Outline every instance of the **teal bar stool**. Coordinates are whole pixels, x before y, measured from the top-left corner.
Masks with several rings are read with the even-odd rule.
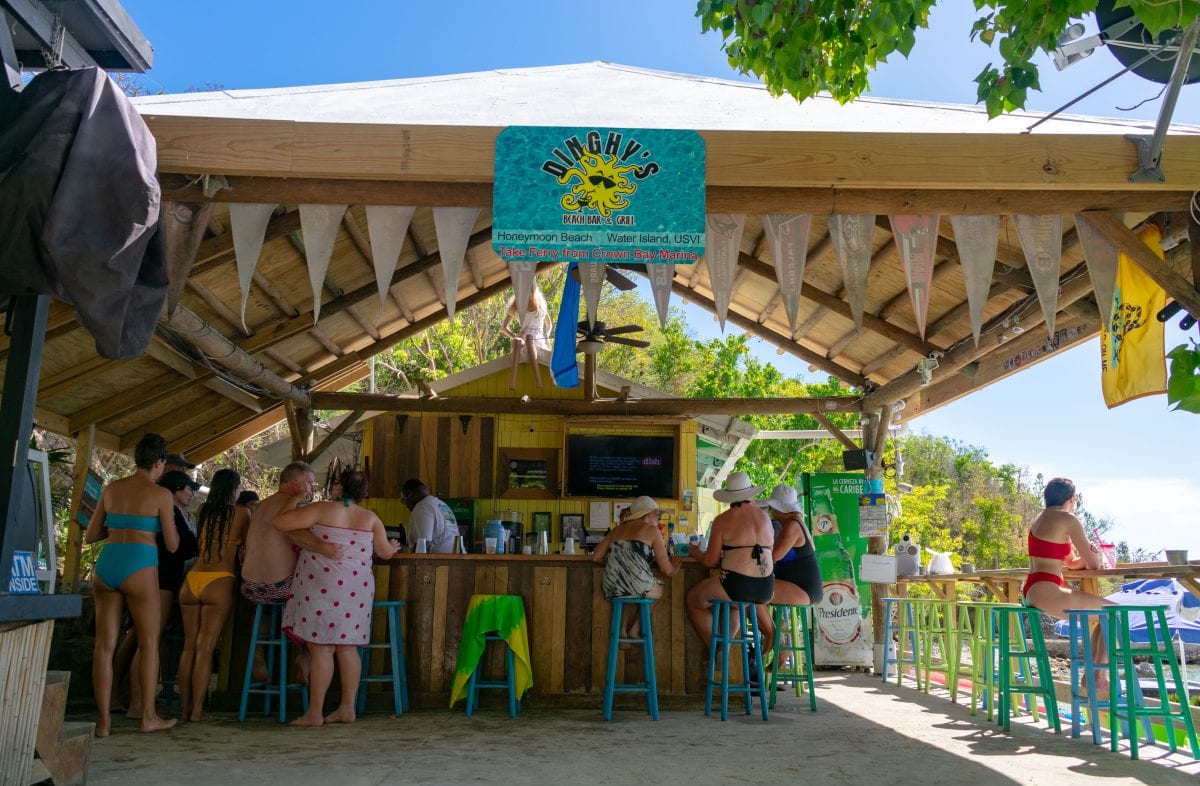
[[[881,673],[881,680],[886,683],[889,677],[890,669],[894,664],[899,670],[899,643],[897,642],[896,654],[892,654],[891,647],[893,634],[898,626],[893,626],[893,619],[898,613],[897,609],[903,604],[909,618],[908,621],[910,630],[916,627],[912,615],[912,606],[904,603],[908,598],[890,597],[883,597],[885,626],[883,639],[884,645],[884,658]],[[915,635],[910,632],[910,643],[911,651],[916,651],[916,642]]]
[[[289,691],[300,691],[303,709],[307,712],[308,700],[307,685],[288,682],[287,636],[281,631],[283,604],[255,604],[255,612],[252,625],[252,632],[246,662],[238,719],[245,722],[250,694],[264,695],[264,715],[270,715],[272,698],[278,697],[278,722],[285,723],[287,714],[287,696]],[[267,679],[260,681],[251,681],[256,650],[260,644],[264,647],[268,673]],[[268,612],[268,631],[265,637],[259,636],[264,607]]]
[[[897,652],[894,662],[896,666],[896,685],[901,686],[906,663],[911,664],[918,690],[924,687],[921,665],[925,615],[925,603],[919,599],[904,597],[895,599],[897,608],[895,629],[898,635]],[[909,645],[906,650],[906,641]]]
[[[1106,647],[1111,646],[1107,612],[1102,609],[1067,610],[1071,672],[1071,737],[1079,738],[1083,721],[1083,706],[1087,706],[1086,722],[1090,726],[1094,743],[1101,744],[1102,736],[1101,711],[1111,712],[1113,706],[1121,707],[1129,698],[1120,680],[1110,684],[1110,697],[1106,699],[1097,699],[1096,674],[1101,670],[1108,672],[1110,668],[1109,663],[1097,664],[1092,646],[1091,625],[1096,624],[1101,626]],[[1147,744],[1153,744],[1154,740],[1152,725],[1149,718],[1143,718],[1143,731]],[[1137,707],[1145,706],[1139,682],[1135,679],[1132,698]],[[1128,736],[1128,724],[1122,724],[1122,732]],[[1086,697],[1080,692],[1081,683],[1086,685]]]
[[[366,712],[367,688],[368,683],[390,683],[392,687],[394,715],[398,717],[409,710],[409,702],[403,634],[400,617],[400,612],[406,605],[404,601],[375,601],[373,605],[373,612],[383,608],[387,618],[387,638],[381,642],[370,642],[360,648],[362,670],[356,702],[356,713],[361,714]],[[371,652],[379,649],[388,650],[390,662],[390,672],[383,674],[369,675],[370,656]]]
[[[1134,656],[1151,658],[1159,691],[1160,706],[1152,707],[1126,702],[1110,710],[1110,744],[1113,751],[1118,749],[1118,723],[1123,720],[1133,727],[1139,718],[1161,718],[1165,727],[1168,746],[1173,753],[1177,750],[1176,721],[1181,723],[1193,757],[1200,758],[1200,747],[1189,708],[1184,702],[1175,710],[1167,699],[1168,691],[1166,668],[1177,696],[1186,696],[1176,656],[1172,646],[1166,618],[1166,606],[1108,606],[1103,609],[1107,618],[1110,655],[1109,669],[1110,685],[1114,687],[1123,679],[1126,695],[1133,696],[1139,685],[1134,663]],[[1131,620],[1140,616],[1144,622],[1147,641],[1145,645],[1136,644],[1132,639]],[[1138,759],[1138,737],[1131,733],[1128,738],[1131,758]]]
[[[810,618],[812,606],[806,605],[770,604],[776,631],[774,650],[774,668],[771,680],[769,707],[775,709],[777,689],[781,682],[792,682],[798,699],[807,688],[811,712],[817,710],[813,672],[813,659]],[[783,644],[786,637],[787,645]]]
[[[486,642],[499,642],[504,649],[505,657],[505,673],[503,679],[486,679],[483,674],[485,658],[481,657],[474,668],[468,684],[465,714],[470,717],[479,705],[479,690],[484,689],[494,689],[507,690],[509,702],[509,717],[516,717],[520,707],[515,684],[515,669],[513,652],[503,637],[496,632],[488,632],[484,637],[486,649]]]
[[[712,604],[713,612],[713,634],[710,649],[710,659],[705,704],[705,716],[711,715],[713,690],[720,691],[722,722],[728,719],[730,649],[735,646],[741,650],[743,685],[733,686],[736,691],[744,696],[746,715],[752,714],[752,702],[755,692],[759,695],[762,719],[768,721],[768,706],[763,688],[765,682],[761,654],[761,642],[754,603],[734,601],[714,600]],[[739,622],[737,635],[731,633],[731,617],[734,613]],[[718,661],[718,651],[720,655],[721,676],[719,681],[714,677]]]
[[[659,720],[658,697],[650,610],[654,600],[647,598],[617,598],[609,599],[612,605],[603,707],[604,719],[611,721],[615,693],[644,693],[646,697],[646,710],[653,720]],[[620,644],[640,645],[643,655],[644,680],[637,683],[615,683]],[[621,637],[621,623],[625,606],[635,606],[639,615],[640,637]]]
[[[1038,718],[1036,698],[1040,696],[1044,699],[1049,722],[1056,733],[1061,733],[1061,722],[1041,624],[1042,612],[1035,608],[1019,606],[993,608],[993,615],[999,630],[999,681],[998,722],[1006,732],[1011,730],[1012,695],[1027,695],[1030,700],[1030,710],[1035,722]],[[1014,668],[1019,669],[1019,674],[1014,674]],[[1028,627],[1028,641],[1025,635]]]

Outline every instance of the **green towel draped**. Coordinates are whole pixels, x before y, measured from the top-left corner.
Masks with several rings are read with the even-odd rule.
[[[531,664],[529,652],[525,611],[522,597],[514,595],[475,595],[471,598],[464,624],[456,665],[450,702],[451,708],[460,699],[466,697],[469,680],[485,648],[485,634],[496,630],[514,654],[514,681],[517,698],[520,699],[533,684]]]

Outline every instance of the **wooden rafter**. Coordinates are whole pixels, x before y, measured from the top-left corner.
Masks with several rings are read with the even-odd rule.
[[[358,409],[351,412],[319,443],[307,454],[305,460],[309,462],[313,461],[330,447],[361,419],[366,410]]]
[[[191,276],[196,277],[225,263],[236,259],[231,231],[222,235],[204,240],[200,245],[191,269]],[[263,239],[264,245],[291,232],[299,231],[300,225],[299,211],[290,211],[273,216],[268,223]]]
[[[137,407],[148,407],[186,387],[193,384],[193,380],[170,370],[152,378],[136,386],[77,411],[69,415],[69,428],[72,433],[93,424],[99,424],[117,417]],[[212,371],[204,371],[201,377],[211,376]]]
[[[829,420],[823,412],[819,411],[811,413],[816,420],[833,436],[845,447],[851,451],[860,447],[847,435],[839,428]]]
[[[1135,233],[1116,217],[1107,213],[1088,212],[1078,215],[1076,220],[1084,220],[1113,243],[1185,309],[1192,315],[1200,318],[1200,290],[1156,255]],[[1190,250],[1194,257],[1197,252],[1194,248]]]

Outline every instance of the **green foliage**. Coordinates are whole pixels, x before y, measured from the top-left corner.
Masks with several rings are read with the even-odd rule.
[[[915,43],[915,30],[927,28],[929,12],[937,0],[891,0],[866,4],[857,0],[699,0],[696,10],[704,31],[719,31],[732,68],[759,76],[773,95],[787,93],[801,101],[824,89],[842,104],[853,100],[869,89],[868,75],[895,52],[907,56]],[[976,77],[978,100],[984,103],[990,118],[1025,106],[1030,89],[1040,89],[1038,68],[1032,59],[1038,51],[1050,52],[1069,25],[1097,7],[1096,0],[1052,0],[1035,4],[1025,0],[973,0],[978,14],[969,32],[970,38],[998,50],[999,64],[989,63]],[[1129,6],[1152,34],[1192,24],[1200,13],[1200,0],[1117,0],[1116,6]]]
[[[1166,356],[1170,360],[1167,395],[1169,404],[1176,404],[1175,409],[1200,414],[1200,345],[1193,342],[1192,347],[1182,344],[1171,350]]]

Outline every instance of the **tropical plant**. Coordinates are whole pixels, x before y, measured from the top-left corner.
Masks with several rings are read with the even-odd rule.
[[[787,93],[801,101],[823,90],[842,104],[853,100],[869,89],[869,74],[896,52],[907,56],[916,43],[916,30],[928,27],[929,12],[938,0],[889,0],[885,2],[862,2],[858,0],[699,0],[696,12],[705,31],[720,31],[731,67],[760,77],[773,95]],[[991,117],[1025,107],[1029,89],[1040,90],[1038,66],[1032,61],[1037,51],[1050,52],[1069,25],[1097,7],[1097,0],[1054,0],[1038,3],[1021,0],[973,0],[978,14],[968,36],[998,50],[1000,64],[989,63],[975,78],[978,97]],[[1151,34],[1192,24],[1200,13],[1200,0],[1115,0],[1116,7],[1129,6]]]
[[[1191,347],[1181,344],[1170,351],[1166,356],[1170,361],[1167,392],[1169,404],[1176,404],[1175,409],[1200,414],[1200,345],[1193,341]]]

